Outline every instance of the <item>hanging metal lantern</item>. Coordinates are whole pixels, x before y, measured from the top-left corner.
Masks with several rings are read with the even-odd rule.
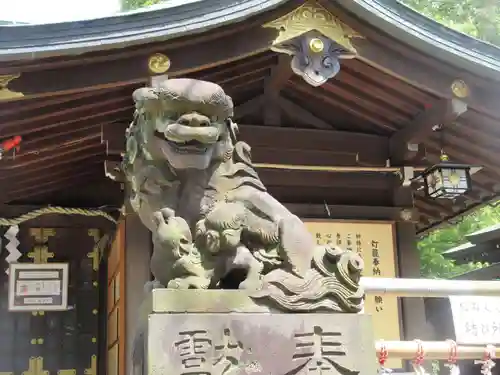
[[[466,164],[458,164],[450,163],[446,154],[441,154],[441,163],[440,163],[425,170],[420,177],[423,178],[424,184],[425,194],[432,198],[443,198],[452,199],[465,194],[471,190],[471,179],[470,174],[471,166]]]

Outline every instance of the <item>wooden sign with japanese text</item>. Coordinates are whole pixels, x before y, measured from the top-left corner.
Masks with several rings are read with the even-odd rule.
[[[384,222],[320,220],[303,219],[304,223],[319,245],[330,243],[347,250],[355,251],[360,254],[364,261],[364,276],[371,277],[387,277],[392,278],[396,277],[396,252],[394,226],[393,222]],[[381,296],[367,295],[364,312],[373,316],[374,338],[378,340],[397,341],[401,340],[399,303],[396,296]],[[388,360],[387,367],[401,367],[401,360]]]

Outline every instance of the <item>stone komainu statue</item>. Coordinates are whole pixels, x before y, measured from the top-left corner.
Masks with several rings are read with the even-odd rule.
[[[140,88],[133,93],[136,109],[133,121],[127,132],[127,147],[122,167],[126,177],[128,195],[132,209],[137,212],[143,222],[152,232],[154,247],[151,265],[156,287],[179,288],[236,288],[253,290],[256,303],[274,304],[285,310],[303,310],[320,309],[355,312],[361,309],[363,294],[358,284],[363,261],[355,254],[326,246],[317,246],[302,222],[269,194],[252,165],[249,145],[237,140],[238,128],[231,120],[233,113],[233,103],[220,86],[210,82],[187,79],[170,79],[162,82],[154,88]]]
[[[283,311],[298,312],[315,311],[358,312],[362,309],[363,293],[358,284],[363,264],[358,255],[327,246],[318,246],[300,219],[291,213],[268,193],[252,165],[249,145],[237,140],[238,128],[231,120],[233,113],[233,103],[220,86],[213,83],[189,79],[169,79],[152,88],[140,88],[133,93],[136,108],[133,121],[126,133],[126,152],[122,164],[130,206],[152,232],[154,249],[151,261],[151,270],[155,280],[148,288],[204,289],[209,288],[247,289],[255,303]],[[134,356],[136,364],[142,357],[142,342],[144,326],[140,324]]]

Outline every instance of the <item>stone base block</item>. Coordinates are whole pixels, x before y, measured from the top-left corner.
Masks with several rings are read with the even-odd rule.
[[[226,310],[218,313],[200,313],[200,309],[194,305],[195,314],[186,310],[182,314],[177,307],[165,308],[168,304],[164,300],[162,310],[157,303],[156,312],[149,313],[146,341],[146,371],[148,375],[238,375],[249,374],[282,375],[311,374],[372,375],[377,372],[377,365],[372,325],[370,316],[359,314],[284,314],[264,312],[232,312],[230,306],[226,306]],[[236,294],[232,291],[206,291],[210,295],[219,294],[217,310],[224,310],[224,304],[234,305],[234,300],[228,297],[238,295],[245,301],[244,293]],[[178,299],[182,293],[189,293],[191,304],[196,305],[196,295],[204,291],[176,291],[162,294]],[[201,298],[205,304],[207,298]],[[236,305],[241,307],[241,301]]]
[[[260,313],[271,312],[269,308],[255,303],[250,297],[251,292],[240,290],[179,290],[162,288],[152,290],[146,299],[144,307],[146,313],[182,313],[186,312],[197,313],[220,313],[231,312]]]

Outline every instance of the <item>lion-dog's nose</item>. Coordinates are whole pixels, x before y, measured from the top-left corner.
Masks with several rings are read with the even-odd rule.
[[[190,112],[192,113],[188,113],[184,114],[178,118],[177,123],[181,125],[193,127],[201,127],[210,126],[210,120],[207,116],[200,114],[196,112]]]

